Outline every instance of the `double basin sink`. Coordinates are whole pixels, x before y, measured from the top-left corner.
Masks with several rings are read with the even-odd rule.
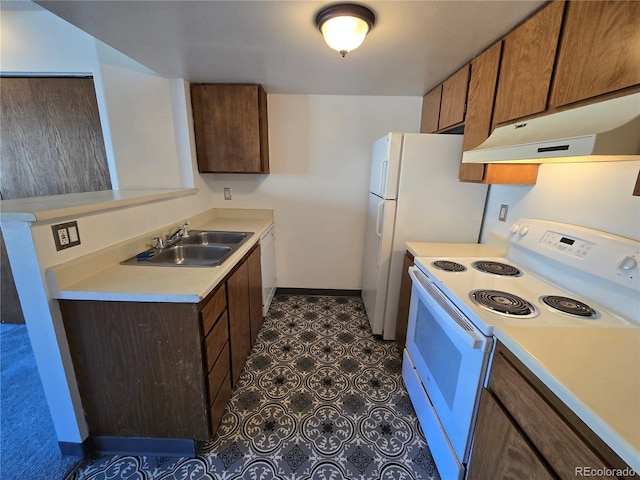
[[[131,258],[120,263],[124,265],[172,266],[203,267],[214,267],[222,264],[245,242],[252,236],[254,232],[236,232],[222,231],[190,230],[188,236],[181,237],[169,245],[162,248],[153,248],[146,250]]]

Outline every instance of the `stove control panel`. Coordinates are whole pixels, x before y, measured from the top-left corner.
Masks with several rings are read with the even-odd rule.
[[[569,255],[579,258],[584,258],[588,256],[595,244],[595,243],[577,238],[568,236],[561,233],[551,231],[547,231],[540,240],[540,243],[544,246],[560,252]]]
[[[528,257],[517,258],[525,252],[536,255],[536,264],[544,262],[552,265],[557,262],[593,276],[598,279],[608,281],[640,293],[640,242],[613,234],[583,227],[538,219],[520,219],[509,228],[508,239],[514,249],[513,261],[526,262]]]

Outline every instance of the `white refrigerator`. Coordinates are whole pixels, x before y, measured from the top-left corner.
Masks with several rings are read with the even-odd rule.
[[[379,335],[386,340],[394,339],[404,252],[406,242],[449,242],[478,243],[488,185],[458,182],[458,173],[462,150],[462,136],[442,134],[413,134],[391,133],[373,143],[373,148],[362,280],[362,296],[369,321],[374,335]]]

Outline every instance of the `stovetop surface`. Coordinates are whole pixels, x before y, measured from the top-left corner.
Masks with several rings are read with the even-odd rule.
[[[505,325],[576,327],[604,327],[639,328],[636,324],[613,313],[593,301],[567,289],[560,287],[529,272],[521,266],[504,257],[487,258],[469,257],[415,257],[415,264],[423,273],[429,277],[484,334],[491,335],[494,326]],[[470,293],[478,289],[503,291],[518,296],[534,305],[539,313],[531,318],[513,318],[490,311],[476,304],[470,297]],[[554,295],[572,298],[584,303],[597,311],[597,318],[585,318],[569,315],[553,309],[539,299],[546,295]],[[478,261],[488,261],[501,263],[518,269],[523,273],[518,276],[507,276],[492,274],[477,270],[472,264]],[[442,270],[431,264],[436,261],[444,261],[455,262],[465,266],[467,270],[451,272]]]

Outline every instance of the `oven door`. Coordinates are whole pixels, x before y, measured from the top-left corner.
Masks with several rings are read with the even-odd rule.
[[[493,343],[492,338],[485,337],[444,294],[435,284],[416,267],[411,267],[409,273],[413,279],[406,347],[407,353],[432,406],[438,421],[445,433],[449,444],[449,451],[453,450],[459,463],[466,463],[469,453],[471,433],[477,410],[480,389],[486,372],[488,359]],[[431,439],[427,438],[431,448]]]

